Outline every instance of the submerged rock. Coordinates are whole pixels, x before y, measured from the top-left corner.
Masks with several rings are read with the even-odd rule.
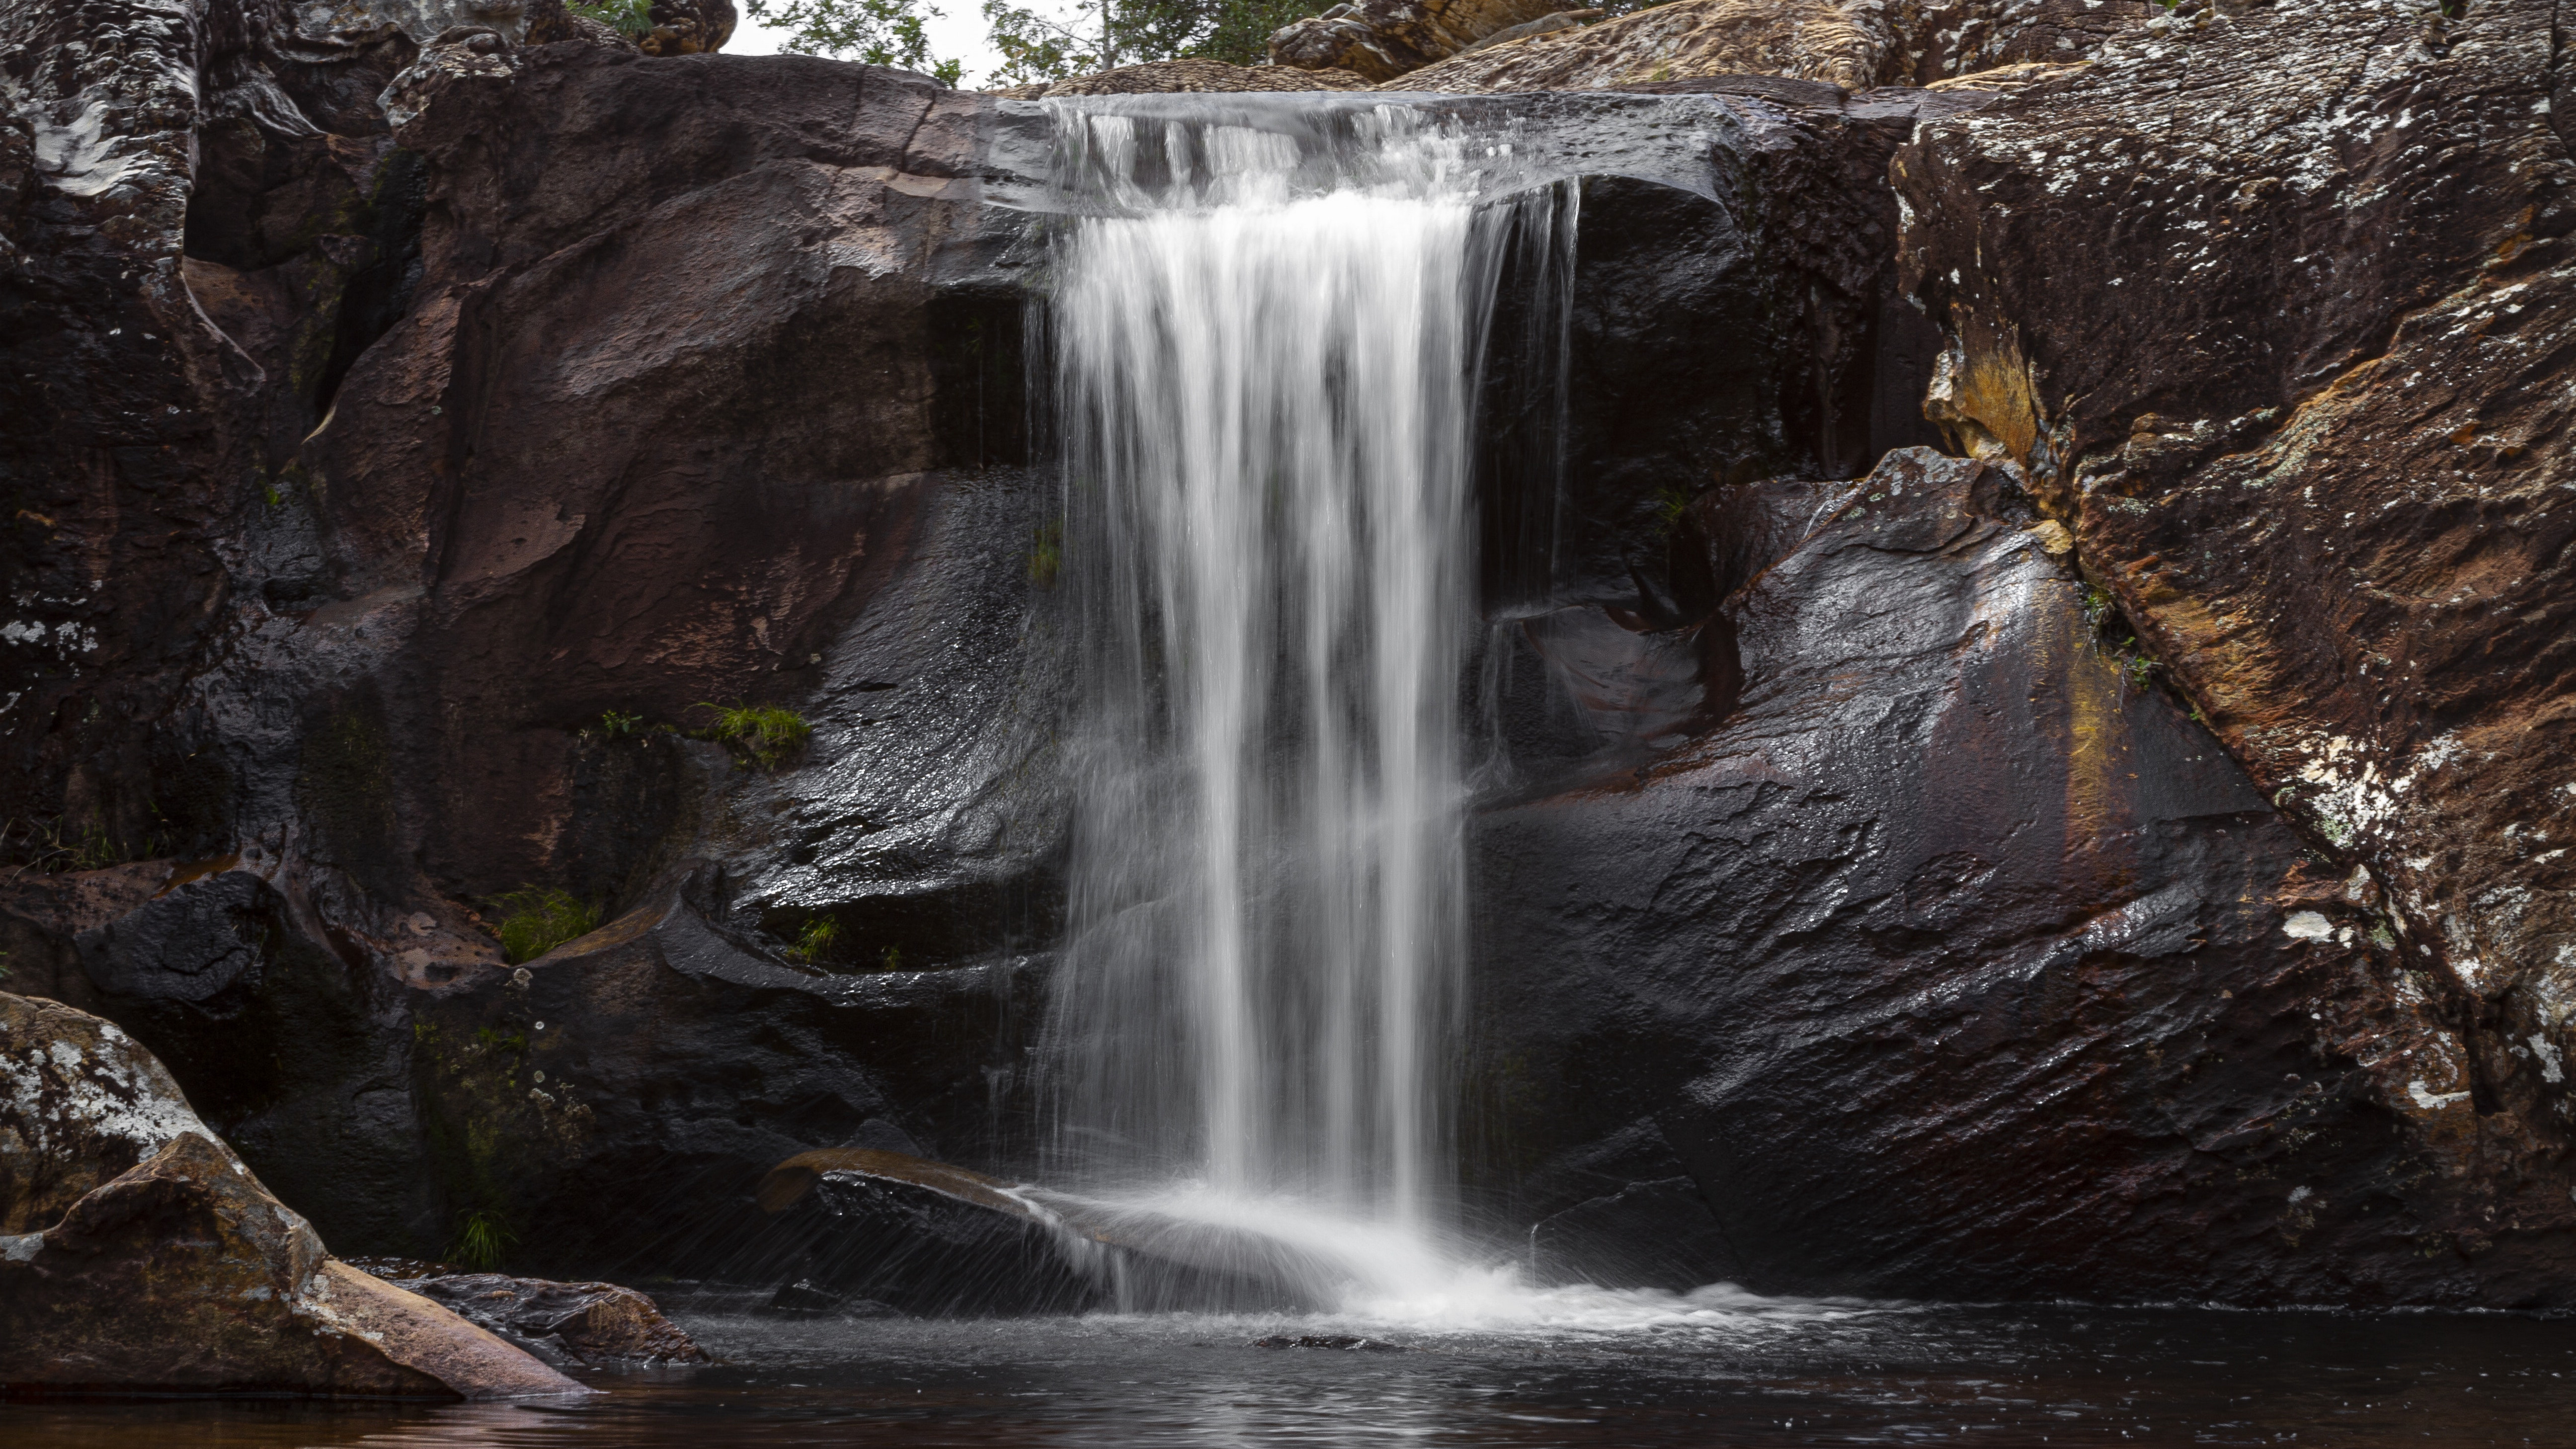
[[[618,1362],[705,1363],[709,1357],[687,1334],[665,1318],[652,1298],[627,1287],[597,1282],[559,1282],[489,1273],[449,1273],[389,1279],[397,1286],[437,1303],[551,1362],[595,1366]]]
[[[201,1128],[160,1067],[107,1024],[66,1008],[0,995],[0,1167],[10,1186],[8,1233],[0,1236],[0,1389],[16,1392],[263,1392],[346,1396],[480,1398],[587,1393],[581,1386],[446,1310],[331,1259],[308,1223],[274,1199],[241,1161]]]

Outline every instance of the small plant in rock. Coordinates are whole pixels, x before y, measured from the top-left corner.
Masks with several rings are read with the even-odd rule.
[[[818,917],[805,923],[794,946],[787,953],[797,959],[812,964],[818,964],[835,954],[839,939],[839,923],[831,917]]]
[[[651,33],[650,0],[568,0],[566,8],[570,13],[599,22],[631,38],[640,38]]]
[[[444,1254],[447,1260],[472,1270],[489,1272],[498,1269],[518,1240],[502,1214],[485,1210],[470,1210],[458,1213],[456,1235]]]
[[[902,954],[899,946],[888,946],[881,955],[881,969],[891,972],[902,969]]]
[[[1658,489],[1654,496],[1658,517],[1667,528],[1677,526],[1695,497],[1690,491],[1678,485],[1668,484]]]
[[[509,964],[529,961],[598,928],[598,912],[561,889],[528,887],[493,898],[487,905],[497,923],[495,930]]]
[[[766,769],[776,769],[782,762],[802,749],[811,734],[811,727],[801,715],[782,707],[739,704],[727,707],[704,701],[693,707],[714,712],[717,720],[704,734],[708,738],[728,745]]]
[[[602,717],[602,727],[605,734],[612,738],[631,737],[643,722],[640,715],[622,713],[615,710],[607,710]]]

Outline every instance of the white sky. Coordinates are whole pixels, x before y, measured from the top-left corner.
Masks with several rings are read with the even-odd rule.
[[[929,0],[929,7],[941,12],[926,23],[935,59],[960,58],[966,63],[963,84],[971,89],[985,81],[1001,59],[988,45],[980,0]],[[736,0],[739,23],[724,49],[730,54],[770,54],[778,52],[781,32],[762,26],[750,17],[745,0]],[[1069,7],[1054,0],[1022,0],[1022,7],[1060,20]]]

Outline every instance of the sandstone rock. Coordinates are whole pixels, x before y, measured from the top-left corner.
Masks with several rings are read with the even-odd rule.
[[[1517,40],[1579,27],[1584,23],[1602,18],[1605,12],[1588,9],[1577,9],[1557,12],[1494,32],[1462,48],[1458,53],[1464,54]]]
[[[1487,814],[1478,823],[1481,1051],[1521,1216],[1616,1226],[1616,1232],[1543,1234],[1560,1270],[1611,1281],[1742,1280],[1770,1290],[2363,1302],[2562,1302],[2567,1181],[2548,1176],[2519,1204],[2519,1232],[2485,1218],[2489,1190],[2443,1165],[2480,1133],[2467,1067],[2395,942],[2372,939],[2372,920],[2178,703],[2133,676],[2085,618],[2082,581],[2048,551],[2011,469],[1904,450],[1837,494],[1826,519],[1779,560],[1755,562],[1815,509],[1785,488],[1694,505],[1727,577],[1752,573],[1721,608],[1741,655],[1742,690],[1725,719],[1649,762]]]
[[[1066,80],[1007,89],[992,94],[1014,98],[1031,99],[1054,96],[1162,93],[1210,93],[1287,92],[1366,89],[1369,78],[1341,69],[1298,69],[1278,66],[1244,67],[1207,59],[1182,59],[1144,63]]]
[[[576,42],[641,52],[635,40],[601,21],[571,12],[562,0],[530,0],[526,13],[523,43],[531,46],[564,42]]]
[[[1317,16],[1299,20],[1272,35],[1267,50],[1273,66],[1315,71],[1347,70],[1371,81],[1385,81],[1454,54],[1499,31],[1534,21],[1561,7],[1550,0],[1352,0]]]
[[[2141,0],[1954,0],[1946,3],[1894,5],[1875,0],[1675,0],[1576,31],[1558,31],[1457,55],[1384,85],[1385,89],[1456,92],[1602,88],[1742,73],[1784,76],[1859,90],[1887,85],[1920,85],[2014,63],[2078,61],[2109,35],[2140,24],[2150,8]]]
[[[1962,446],[2025,463],[2041,504],[2071,532],[2085,575],[2108,591],[2185,695],[2330,865],[2356,927],[2392,941],[2438,1025],[2428,1049],[2463,1065],[2453,1086],[2424,1085],[2463,1121],[2437,1134],[2405,1079],[2372,1084],[2459,1208],[2438,1239],[2455,1246],[2458,1281],[2515,1285],[2569,1228],[2561,1172],[2576,1104],[2564,1071],[2576,994],[2575,692],[2565,398],[2555,382],[2576,317],[2566,80],[2548,5],[2498,0],[2452,16],[2395,5],[2196,6],[2108,46],[2088,66],[2039,79],[1971,118],[1932,126],[1897,160],[1907,285],[1952,338],[1933,406]]]
[[[716,52],[729,40],[737,21],[737,10],[730,0],[655,0],[647,13],[652,27],[635,42],[644,55],[673,56]]]
[[[0,994],[0,1208],[0,1389],[15,1391],[255,1391],[364,1396],[507,1397],[587,1391],[455,1315],[331,1259],[306,1221],[276,1201],[233,1153],[205,1132],[160,1065],[111,1025],[65,1007]]]
[[[77,1200],[153,1156],[183,1133],[207,1133],[162,1065],[115,1025],[53,1002],[0,994],[0,1169],[0,1234],[34,1233],[60,1220]]]
[[[549,1361],[594,1366],[624,1362],[705,1363],[709,1356],[662,1314],[652,1299],[632,1289],[602,1282],[565,1283],[487,1273],[452,1273],[392,1280],[396,1286],[434,1302]]]

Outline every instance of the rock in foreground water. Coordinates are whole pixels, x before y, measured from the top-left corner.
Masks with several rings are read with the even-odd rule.
[[[635,1290],[602,1282],[559,1282],[489,1273],[463,1273],[396,1280],[397,1286],[438,1303],[548,1360],[589,1366],[624,1361],[704,1363],[709,1357],[687,1334],[663,1316],[653,1299]]]
[[[0,1390],[15,1392],[249,1392],[381,1397],[490,1398],[586,1393],[581,1386],[445,1309],[331,1259],[307,1221],[274,1199],[229,1148],[204,1131],[157,1063],[109,1025],[72,1009],[0,995],[0,1172],[6,1172],[10,1236],[0,1237]],[[119,1159],[149,1148],[149,1155],[118,1172]],[[51,1206],[74,1189],[86,1189],[56,1213]]]

